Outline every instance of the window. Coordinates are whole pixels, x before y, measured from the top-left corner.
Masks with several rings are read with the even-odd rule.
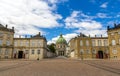
[[[29,46],[29,43],[30,42],[26,41],[26,46]]]
[[[116,44],[115,40],[112,40],[112,45],[116,45]]]
[[[25,53],[28,54],[28,50],[25,50]]]
[[[9,51],[7,50],[5,50],[5,55],[8,55]]]
[[[17,46],[17,41],[15,41],[14,44],[14,46]]]
[[[120,32],[117,33],[120,34]]]
[[[39,51],[38,49],[37,54],[40,54],[40,50]]]
[[[101,40],[98,40],[98,46],[102,46],[102,44]]]
[[[16,54],[17,52],[15,49],[13,53]]]
[[[96,45],[95,40],[92,40],[92,46],[95,46]]]
[[[10,45],[10,41],[7,41],[6,44],[9,45]]]
[[[80,40],[80,46],[83,46],[83,42],[84,41]]]
[[[24,42],[20,41],[20,46],[23,46],[23,43]]]
[[[80,51],[80,54],[83,54],[84,52],[84,50],[82,48]]]
[[[90,54],[90,50],[86,50],[86,54]]]
[[[41,43],[42,42],[38,41],[38,46],[41,46]]]
[[[111,33],[111,35],[114,35],[114,33]]]
[[[112,50],[112,52],[113,54],[117,54],[117,50]]]
[[[34,50],[33,49],[31,54],[34,54]]]
[[[33,40],[32,42],[32,46],[34,47],[35,46],[35,42]]]
[[[107,40],[104,40],[104,46],[107,46]]]
[[[120,44],[120,38],[119,40],[119,46]]]
[[[0,40],[0,45],[2,45],[2,40]]]
[[[92,53],[95,54],[96,54],[96,50],[93,50]]]
[[[86,40],[86,46],[89,46],[89,42],[90,41]]]
[[[11,35],[9,34],[7,34],[8,39],[10,39]]]
[[[0,54],[2,54],[2,49],[0,49]]]
[[[0,37],[3,37],[3,33],[0,33]]]

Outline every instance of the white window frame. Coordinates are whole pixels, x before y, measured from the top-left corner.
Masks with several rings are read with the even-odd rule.
[[[80,46],[83,46],[83,40],[80,40]]]

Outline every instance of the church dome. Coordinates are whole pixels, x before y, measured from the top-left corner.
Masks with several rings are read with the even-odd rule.
[[[67,44],[66,40],[63,38],[62,33],[56,42],[56,44]]]

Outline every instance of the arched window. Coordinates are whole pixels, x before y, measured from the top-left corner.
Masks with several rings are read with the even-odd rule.
[[[89,42],[90,41],[86,40],[86,46],[89,46]]]
[[[115,40],[112,40],[112,45],[116,45],[116,44]]]
[[[83,46],[83,42],[84,41],[80,40],[80,46]]]
[[[5,55],[8,55],[9,52],[7,48],[5,51]]]

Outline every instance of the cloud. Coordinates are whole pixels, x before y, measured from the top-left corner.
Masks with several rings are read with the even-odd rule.
[[[4,24],[8,24],[9,28],[10,27],[14,26],[16,30],[16,33],[19,34],[34,34],[38,32],[39,31],[43,32],[41,33],[45,33],[45,32],[37,28],[49,28],[60,27],[60,23],[59,25],[58,20],[62,19],[62,16],[53,12],[54,11],[57,9],[53,9],[56,7],[51,7],[47,1],[43,0],[10,0],[12,1],[8,0],[1,0],[0,3],[0,23]],[[56,5],[54,4],[58,1],[56,0],[49,0],[52,4],[50,5]]]
[[[77,34],[75,33],[69,33],[71,34],[66,34],[62,36],[66,39],[67,42],[71,39],[77,36]],[[52,38],[52,40],[49,40],[47,44],[56,43],[56,42],[59,37],[59,36]]]
[[[65,22],[66,28],[69,28],[73,29],[71,28],[75,29],[79,29],[74,31],[74,32],[79,33],[81,32],[87,35],[89,34],[93,36],[93,35],[97,35],[105,33],[106,36],[106,31],[103,27],[101,23],[94,20],[91,18],[96,18],[91,16],[85,15],[85,14],[78,11],[73,11],[69,17],[68,17],[64,20]],[[98,17],[102,17],[104,16],[100,16]]]
[[[99,6],[102,8],[107,8],[108,2],[106,2],[101,5]]]
[[[97,17],[100,18],[108,18],[108,16],[104,13],[97,13]]]

